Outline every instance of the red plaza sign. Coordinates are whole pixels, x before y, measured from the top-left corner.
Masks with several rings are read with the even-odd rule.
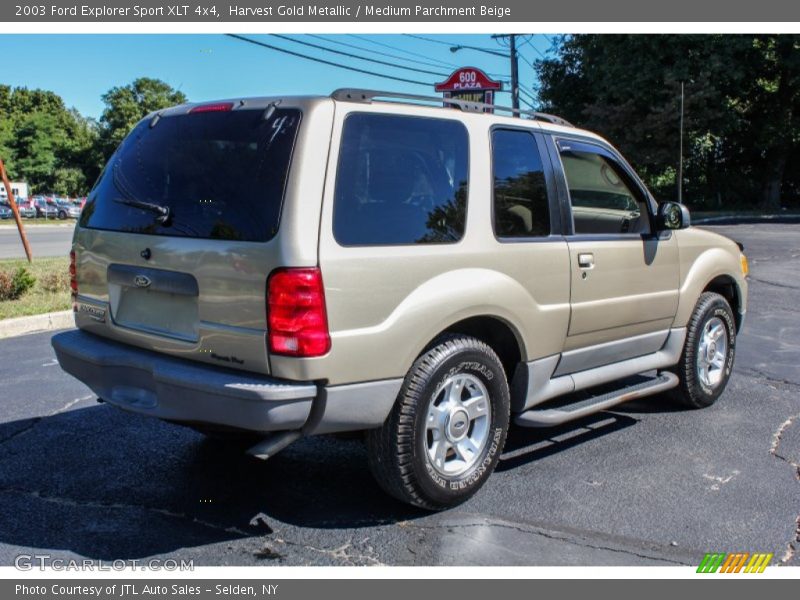
[[[443,82],[435,84],[435,91],[443,93],[443,98],[458,98],[473,102],[494,103],[494,92],[502,89],[502,83],[491,79],[487,74],[478,68],[470,67],[463,67],[455,71]]]

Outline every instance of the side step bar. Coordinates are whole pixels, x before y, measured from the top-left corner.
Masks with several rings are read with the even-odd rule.
[[[664,372],[646,381],[561,407],[549,409],[529,410],[519,414],[514,419],[516,424],[523,427],[546,427],[558,425],[573,420],[578,419],[629,401],[658,393],[676,387],[679,382],[678,376],[670,372]]]

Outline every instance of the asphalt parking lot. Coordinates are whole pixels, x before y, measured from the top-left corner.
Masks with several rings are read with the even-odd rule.
[[[800,225],[733,225],[713,228],[744,243],[751,265],[750,311],[738,343],[735,373],[724,396],[714,407],[700,411],[679,410],[662,397],[648,398],[551,431],[512,429],[498,469],[478,495],[457,509],[436,514],[411,509],[384,496],[371,479],[360,440],[324,437],[301,440],[266,463],[244,456],[237,448],[207,440],[190,430],[130,415],[96,402],[88,389],[59,370],[49,344],[49,333],[0,341],[0,403],[0,564],[9,565],[19,553],[41,552],[64,558],[135,559],[155,557],[193,560],[195,565],[635,565],[698,564],[705,552],[774,552],[774,563],[800,566],[800,282]]]

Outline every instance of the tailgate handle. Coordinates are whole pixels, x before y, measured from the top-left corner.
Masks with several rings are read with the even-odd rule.
[[[113,264],[107,268],[107,277],[108,283],[127,287],[149,289],[155,291],[180,295],[197,297],[199,293],[197,280],[190,274],[172,271],[127,265]]]

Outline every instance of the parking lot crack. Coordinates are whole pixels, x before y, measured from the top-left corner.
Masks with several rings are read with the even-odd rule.
[[[68,410],[75,405],[82,401],[96,397],[93,395],[89,395],[71,400],[64,405],[42,416],[32,418],[26,426],[16,431],[7,437],[0,439],[0,445],[5,444],[29,432],[44,419],[55,416]]]
[[[787,418],[783,423],[782,422],[773,434],[772,440],[769,452],[774,457],[790,465],[794,470],[794,476],[800,482],[800,462],[790,457],[789,452],[782,449],[782,443],[787,431],[800,420],[800,413]],[[788,542],[786,550],[783,556],[780,560],[780,564],[787,565],[796,555],[798,548],[800,548],[800,515],[795,520],[794,526],[793,539]]]
[[[376,557],[374,549],[371,545],[367,545],[364,551],[358,550],[351,538],[344,543],[334,548],[321,548],[307,544],[282,540],[280,541],[287,545],[301,548],[330,557],[332,559],[343,563],[350,566],[386,566]],[[358,543],[364,545],[370,538],[366,538]]]
[[[740,368],[736,367],[742,372],[748,375],[761,378],[770,383],[778,385],[784,385],[794,387],[800,387],[800,383],[784,378],[777,378],[763,371],[753,367],[744,367]]]
[[[670,558],[659,552],[658,548],[654,546],[652,554],[642,549],[634,549],[620,544],[619,546],[606,544],[591,540],[588,536],[578,533],[571,535],[566,532],[561,532],[493,519],[481,522],[465,523],[445,523],[434,525],[423,525],[415,523],[408,523],[407,526],[420,529],[437,530],[442,528],[452,530],[462,529],[466,530],[478,528],[495,527],[513,530],[528,535],[533,535],[586,548],[629,555],[648,560],[658,561],[678,565],[692,565],[691,559],[681,560],[674,558]]]
[[[87,508],[101,510],[141,510],[149,512],[165,517],[187,521],[198,526],[244,537],[252,537],[252,534],[233,526],[227,527],[195,517],[189,514],[144,504],[111,502],[105,502],[70,498],[52,495],[36,490],[32,490],[11,486],[9,487],[0,487],[0,493],[6,493],[22,495],[52,504],[64,507]]]
[[[800,287],[779,283],[750,276],[750,280],[758,282],[764,284],[784,289],[800,290]]]

